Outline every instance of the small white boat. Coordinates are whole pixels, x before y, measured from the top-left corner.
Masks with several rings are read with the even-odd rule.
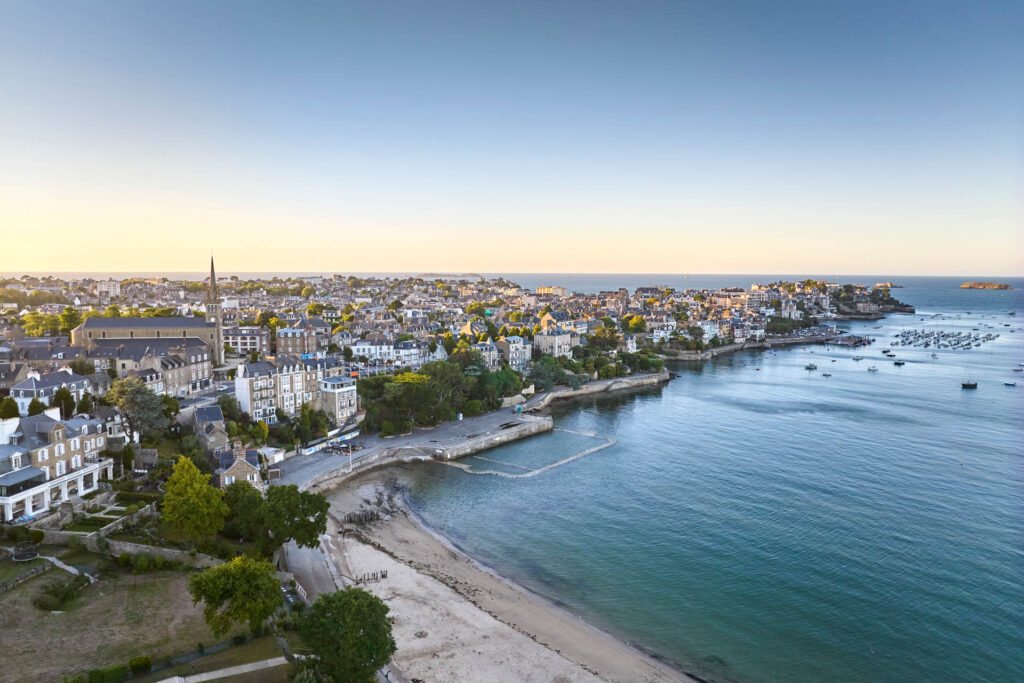
[[[863,357],[858,355],[854,355],[853,357],[852,355],[852,360],[857,361],[863,360]]]
[[[878,368],[876,366],[872,365],[867,368],[867,370],[870,372],[877,372],[878,370]]]
[[[810,363],[805,366],[806,371],[807,370],[816,370],[817,368],[816,364],[812,363]]]

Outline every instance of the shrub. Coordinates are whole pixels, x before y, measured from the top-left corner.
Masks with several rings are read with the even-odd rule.
[[[205,648],[203,643],[198,641],[197,646],[197,650],[200,654],[204,654],[205,652]]]
[[[156,570],[160,570],[164,568],[165,561],[164,557],[158,554],[153,557],[153,568]]]
[[[106,551],[109,547],[109,540],[105,537],[101,536],[96,539],[97,548],[101,551]]]
[[[67,544],[70,549],[75,549],[81,546],[81,539],[77,536],[72,536],[68,539]]]
[[[130,659],[128,665],[133,674],[137,674],[147,672],[151,669],[152,665],[151,657],[147,656],[138,656]]]
[[[134,557],[133,565],[135,573],[143,573],[149,571],[149,560],[146,554],[139,554]]]
[[[130,674],[128,665],[124,664],[116,664],[102,670],[104,683],[117,683],[129,677]]]
[[[44,531],[37,529],[32,529],[28,531],[28,537],[31,542],[37,544],[42,543],[45,537]]]
[[[232,638],[232,643],[237,646],[242,645],[246,642],[246,636],[242,635],[237,635]]]
[[[119,555],[118,560],[118,564],[122,567],[127,567],[131,562],[131,556],[128,552],[124,552]]]
[[[44,593],[36,597],[33,601],[33,605],[37,608],[43,611],[55,611],[59,609],[60,605],[59,599],[55,596]]]
[[[88,677],[88,683],[105,683],[105,678],[103,670],[94,669],[89,671],[87,675]]]
[[[20,526],[12,526],[7,529],[7,537],[12,541],[17,543],[28,539],[29,530],[27,528]]]

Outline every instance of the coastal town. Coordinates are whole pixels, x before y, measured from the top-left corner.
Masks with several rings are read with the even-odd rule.
[[[815,281],[753,283],[749,289],[681,290],[659,285],[592,293],[573,292],[556,284],[529,290],[501,277],[340,275],[252,279],[217,276],[213,260],[204,279],[19,277],[0,280],[0,516],[6,553],[2,601],[25,592],[38,572],[56,567],[68,576],[27,601],[53,615],[97,582],[119,583],[118,568],[132,575],[173,566],[186,574],[193,601],[208,600],[198,578],[248,562],[274,586],[249,622],[252,638],[263,643],[271,623],[301,650],[315,639],[288,616],[332,590],[355,584],[350,550],[339,556],[329,540],[356,522],[380,520],[379,507],[338,508],[330,493],[340,482],[390,463],[422,459],[449,460],[553,428],[545,409],[552,399],[664,382],[666,359],[700,360],[750,344],[840,342],[835,322],[914,310],[890,296],[891,282],[872,285]],[[177,651],[139,652],[129,663],[98,661],[94,651],[76,662],[48,663],[45,674],[104,680],[173,666],[174,656],[198,656],[180,643]],[[683,675],[626,649],[615,656],[635,670],[649,669],[649,680],[672,680]],[[575,664],[555,663],[574,681],[580,663],[617,670],[598,647],[584,647]],[[401,679],[402,637],[397,654],[386,646],[372,666]],[[211,640],[239,625],[206,615]],[[534,631],[556,622],[545,605]],[[569,653],[592,636],[581,634],[562,646]],[[274,519],[245,522],[263,505]],[[565,463],[604,447],[600,445],[565,459]],[[415,429],[432,429],[428,444]],[[515,476],[533,476],[562,462]],[[381,533],[365,523],[360,534]],[[183,591],[181,578],[166,589]]]

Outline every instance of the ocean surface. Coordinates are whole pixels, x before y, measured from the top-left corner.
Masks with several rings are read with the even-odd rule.
[[[919,309],[917,315],[892,315],[878,323],[848,323],[847,329],[877,338],[875,345],[857,350],[821,346],[737,354],[702,365],[674,365],[678,378],[661,388],[558,404],[553,409],[557,431],[481,454],[505,465],[469,458],[472,469],[524,473],[604,442],[587,432],[617,440],[614,445],[533,477],[511,479],[430,463],[416,470],[409,501],[425,520],[483,563],[603,629],[707,679],[722,681],[1022,681],[1024,674],[1024,375],[1011,370],[1024,360],[1024,280],[1010,279],[1015,291],[959,290],[963,278],[892,278],[906,287],[893,293]],[[895,347],[902,368],[881,354],[904,328],[998,332],[999,339],[968,351]],[[594,278],[587,287],[613,290],[622,277]],[[966,373],[980,382],[977,391],[960,389]]]

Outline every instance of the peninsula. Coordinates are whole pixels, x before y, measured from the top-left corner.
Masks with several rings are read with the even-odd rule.
[[[977,289],[1000,290],[1010,290],[1014,289],[1010,285],[1005,283],[983,282],[967,282],[960,285],[960,289]]]

